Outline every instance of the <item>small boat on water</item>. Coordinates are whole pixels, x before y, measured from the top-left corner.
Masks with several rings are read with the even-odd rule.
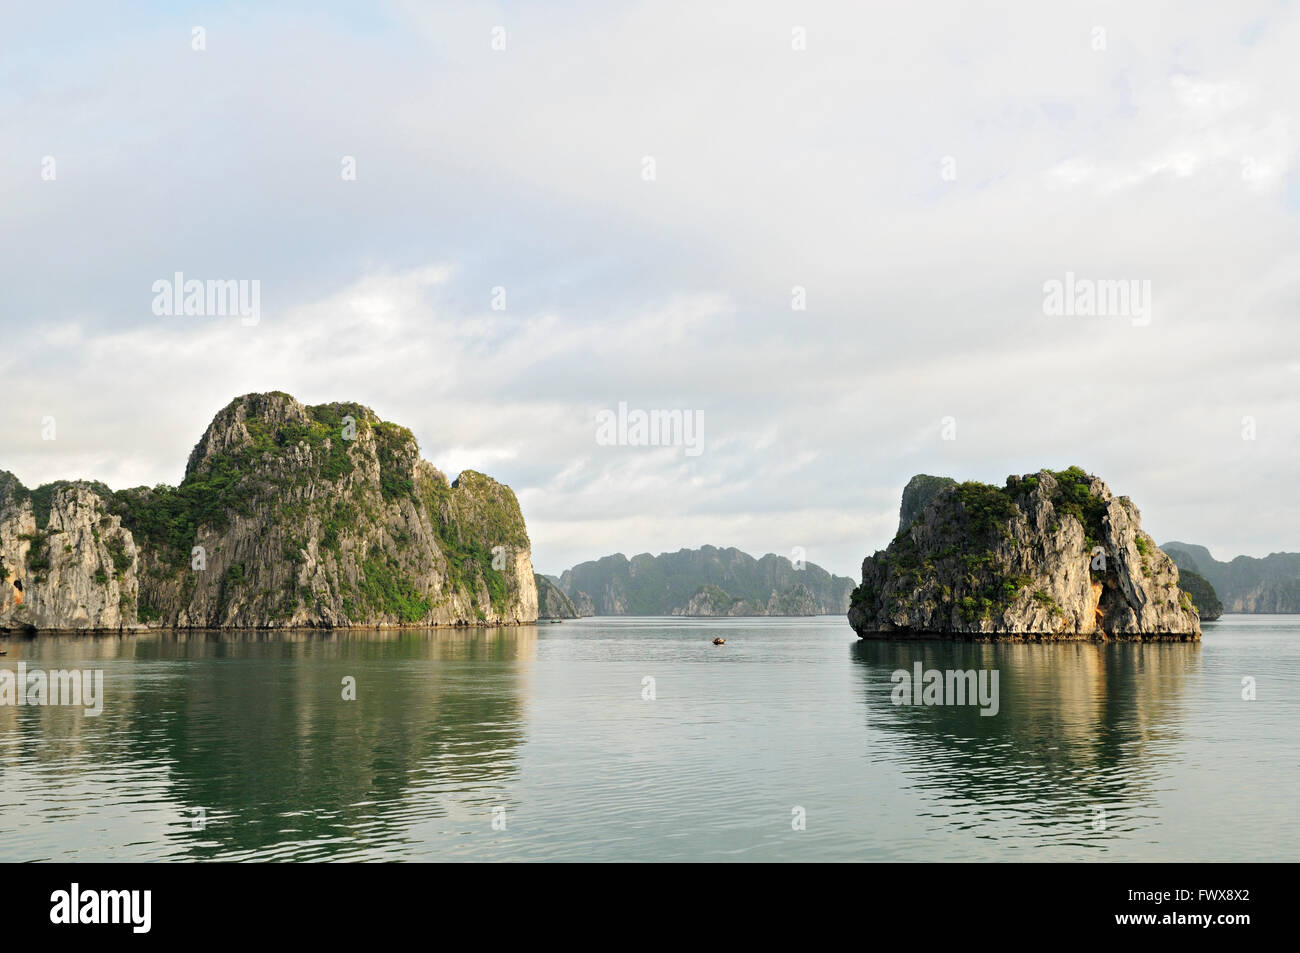
[[[725,644],[725,640],[719,637],[712,640],[712,644],[717,645],[721,645]]]

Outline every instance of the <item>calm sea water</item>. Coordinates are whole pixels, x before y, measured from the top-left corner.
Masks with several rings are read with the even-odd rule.
[[[986,645],[859,642],[841,617],[770,620],[591,619],[515,629],[269,635],[251,632],[8,639],[0,668],[102,668],[106,704],[97,718],[69,708],[0,707],[0,860],[900,860],[1296,860],[1300,855],[1300,616],[1229,616],[1208,626],[1200,645]],[[1000,712],[983,718],[975,707],[908,707],[891,704],[891,673],[920,661],[928,669],[997,669]],[[1241,699],[1246,676],[1255,678],[1257,699]],[[356,701],[341,698],[347,677],[356,679]]]

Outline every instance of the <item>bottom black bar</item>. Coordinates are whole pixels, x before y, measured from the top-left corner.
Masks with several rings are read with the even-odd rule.
[[[556,865],[542,874],[526,865],[246,864],[90,865],[25,866],[7,894],[20,936],[70,940],[146,942],[276,939],[374,942],[377,930],[417,930],[437,921],[451,927],[458,917],[484,917],[479,928],[532,932],[565,924],[565,932],[581,935],[589,917],[656,932],[677,921],[699,921],[701,909],[720,904],[731,910],[725,918],[707,917],[706,933],[769,927],[775,919],[794,929],[821,912],[865,937],[875,932],[873,923],[911,924],[908,933],[920,928],[927,942],[949,936],[971,938],[971,917],[977,917],[982,938],[1138,936],[1183,942],[1194,935],[1221,942],[1269,936],[1285,927],[1293,870],[1283,865],[1208,864],[1202,865],[783,865],[779,866],[629,865],[611,871],[584,864]]]

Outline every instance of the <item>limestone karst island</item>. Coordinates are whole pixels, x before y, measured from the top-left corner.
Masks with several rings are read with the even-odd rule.
[[[100,482],[57,482],[30,491],[9,473],[0,471],[0,628],[114,630],[145,625],[169,627],[257,627],[505,624],[536,621],[538,606],[528,535],[512,489],[471,470],[452,482],[419,455],[413,433],[356,404],[336,403],[307,407],[282,392],[241,396],[219,412],[191,453],[181,485],[111,491]]]
[[[1199,613],[1190,595],[1180,587],[1178,566],[1141,529],[1138,509],[1128,497],[1115,497],[1101,480],[1075,467],[1008,478],[1004,487],[923,475],[914,476],[904,491],[897,534],[886,549],[864,559],[861,584],[853,591],[848,616],[853,629],[864,639],[943,638],[983,641],[1148,640],[1198,641],[1201,636]]]
[[[888,548],[864,560],[861,583],[770,554],[758,560],[736,550],[711,547],[630,559],[616,554],[548,578],[534,575],[524,519],[513,490],[475,471],[463,471],[454,482],[421,458],[412,432],[355,403],[305,406],[285,393],[240,396],[218,413],[191,452],[181,485],[113,491],[97,481],[59,481],[30,490],[0,470],[0,629],[109,631],[145,627],[206,628],[377,627],[506,624],[588,615],[770,616],[843,614],[861,638],[928,637],[979,640],[1198,640],[1198,603],[1220,610],[1210,584],[1191,572],[1183,587],[1177,565],[1141,530],[1136,506],[1078,468],[1009,477],[1004,488],[921,475],[904,490],[898,532]]]

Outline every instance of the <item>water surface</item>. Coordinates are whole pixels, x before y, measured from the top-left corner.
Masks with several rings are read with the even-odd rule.
[[[106,698],[98,718],[72,708],[0,707],[0,861],[202,860],[1296,860],[1300,853],[1295,793],[1300,781],[1300,616],[1235,616],[1207,625],[1202,644],[1055,645],[859,642],[842,618],[721,620],[599,618],[522,628],[332,633],[152,633],[137,636],[8,638],[0,668],[102,669]],[[970,706],[895,706],[890,675],[920,660],[926,669],[991,669],[999,672],[999,712],[991,718]],[[1242,700],[1242,678],[1255,679],[1256,700]],[[342,700],[345,678],[356,679],[356,701]]]

